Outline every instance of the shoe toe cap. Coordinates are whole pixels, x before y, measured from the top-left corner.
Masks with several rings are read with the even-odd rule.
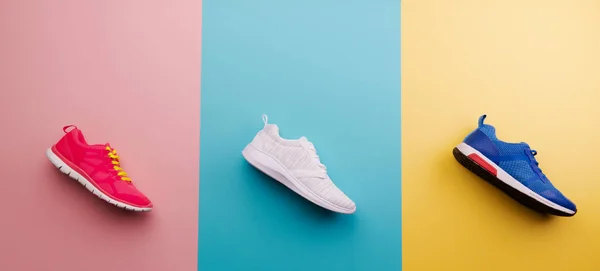
[[[324,192],[321,196],[331,204],[337,207],[338,211],[344,213],[350,214],[355,212],[356,206],[354,202],[338,188],[334,186],[329,190]]]
[[[131,184],[122,182],[116,185],[116,191],[115,196],[121,200],[132,205],[136,207],[145,208],[152,208],[153,206],[152,202],[142,193],[134,186]]]
[[[312,192],[310,194],[316,195],[318,199],[310,199],[322,202],[317,204],[321,205],[325,208],[337,212],[349,214],[354,213],[356,209],[355,203],[347,196],[328,178],[325,179],[312,177],[306,177],[300,179],[304,188]]]
[[[553,203],[558,205],[572,212],[573,212],[573,214],[577,212],[577,208],[575,204],[561,193],[559,191],[555,190],[547,190],[542,193],[544,197]]]

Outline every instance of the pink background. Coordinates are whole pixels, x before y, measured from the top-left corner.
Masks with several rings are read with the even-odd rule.
[[[200,96],[201,0],[104,0],[92,1],[70,0],[0,0],[0,120],[2,139],[0,162],[1,189],[0,204],[0,269],[8,271],[49,270],[71,271],[124,270],[164,271],[197,270],[197,250]],[[68,124],[77,124],[91,143],[111,143],[119,152],[126,170],[140,189],[146,193],[156,205],[151,213],[128,213],[101,201],[73,180],[59,173],[46,159],[44,151],[63,135],[61,128]]]

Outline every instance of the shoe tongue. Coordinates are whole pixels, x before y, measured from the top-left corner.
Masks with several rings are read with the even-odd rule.
[[[306,137],[303,136],[298,139],[298,141],[299,141],[301,145],[305,146],[307,148],[314,149],[314,146],[312,144]]]
[[[306,137],[302,136],[302,137],[298,139],[298,142],[303,146],[311,150],[316,153],[317,151],[314,146],[312,142],[309,141]]]

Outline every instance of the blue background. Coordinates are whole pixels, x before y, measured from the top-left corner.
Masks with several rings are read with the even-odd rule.
[[[203,5],[203,31],[199,242],[199,270],[207,271],[254,270],[376,270],[401,270],[400,51],[400,1],[378,0],[316,0],[294,1],[268,0],[245,1],[239,0],[204,0]],[[279,125],[283,138],[295,138],[305,136],[314,143],[333,180],[358,206],[354,215],[334,214],[314,205],[253,168],[243,160],[241,152],[263,125],[261,118],[262,113],[269,115],[269,122]]]

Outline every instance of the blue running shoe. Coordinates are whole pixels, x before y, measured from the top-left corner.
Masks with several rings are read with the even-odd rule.
[[[479,118],[478,128],[469,134],[453,151],[456,160],[465,167],[479,176],[502,190],[517,201],[539,212],[561,216],[573,216],[577,211],[575,204],[565,197],[559,190],[555,188],[539,167],[535,157],[537,152],[533,150],[525,143],[509,143],[499,140],[496,136],[494,127],[484,123],[485,115]]]

